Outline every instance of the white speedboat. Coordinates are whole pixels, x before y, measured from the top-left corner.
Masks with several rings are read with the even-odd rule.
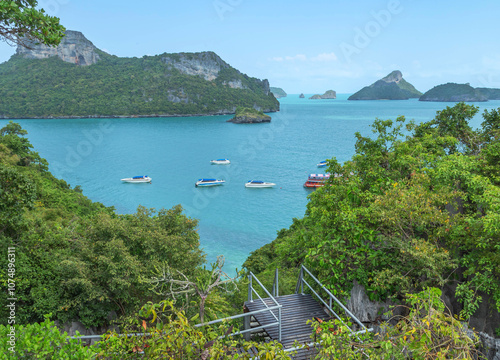
[[[151,183],[152,179],[146,175],[142,176],[135,176],[131,178],[127,178],[121,179],[121,181],[129,183]]]
[[[205,179],[199,179],[195,184],[196,187],[201,186],[206,186],[204,187],[210,186],[214,186],[221,185],[225,183],[225,180],[209,179]]]
[[[230,164],[230,160],[226,159],[218,159],[216,160],[211,160],[210,162],[211,164],[220,165],[225,165]]]
[[[317,166],[318,167],[325,167],[327,166],[327,162],[326,161],[322,161],[318,163]]]
[[[252,180],[245,183],[245,187],[250,188],[267,188],[272,187],[276,185],[275,183],[261,181],[259,180]]]

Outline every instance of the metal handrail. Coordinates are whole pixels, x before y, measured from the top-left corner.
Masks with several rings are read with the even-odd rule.
[[[214,324],[225,321],[232,320],[244,317],[252,316],[259,313],[269,311],[276,321],[276,322],[253,328],[239,331],[226,335],[229,336],[234,336],[278,325],[279,341],[281,341],[281,314],[282,305],[278,303],[275,299],[252,272],[250,272],[249,279],[249,297],[254,292],[266,307],[265,309],[257,310],[220,319],[213,320],[209,322],[194,325],[194,327],[200,327]],[[257,282],[268,296],[274,302],[275,306],[270,307],[261,297],[257,291],[252,287],[252,278],[256,280]],[[101,338],[107,334],[103,334],[101,335],[89,335],[75,336],[69,337],[75,339],[92,339]],[[132,334],[117,334],[120,336],[147,336],[151,333],[134,333]],[[273,310],[278,310],[278,317],[274,314]]]
[[[252,294],[255,293],[259,299],[264,305],[266,309],[257,310],[224,318],[222,319],[217,319],[206,323],[193,325],[196,327],[198,327],[210,325],[224,321],[231,320],[244,317],[252,316],[256,314],[264,312],[269,311],[274,318],[275,318],[276,322],[253,328],[239,331],[227,335],[232,336],[248,333],[253,331],[271,327],[274,326],[278,326],[279,341],[281,341],[281,313],[282,305],[278,303],[275,299],[252,272],[250,272],[249,279],[249,301],[253,301]],[[274,302],[275,306],[270,307],[259,294],[256,290],[252,285],[252,279],[254,279],[263,290],[270,299]],[[278,309],[278,317],[274,314],[273,310]]]
[[[301,289],[301,293],[303,293],[303,284],[306,284],[323,303],[328,309],[330,311],[334,314],[336,318],[342,321],[338,315],[333,311],[331,304],[332,299],[350,316],[353,320],[365,330],[368,330],[344,305],[310,272],[303,264],[301,267],[298,282],[296,288],[296,293],[298,293],[299,284]],[[312,288],[304,279],[303,273],[304,269],[320,287],[323,290],[329,295],[330,304],[328,306],[322,299]]]

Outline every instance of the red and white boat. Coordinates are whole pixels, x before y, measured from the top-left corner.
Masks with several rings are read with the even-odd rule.
[[[326,181],[330,178],[330,174],[310,174],[307,180],[304,184],[305,189],[306,188],[316,188],[324,186]]]

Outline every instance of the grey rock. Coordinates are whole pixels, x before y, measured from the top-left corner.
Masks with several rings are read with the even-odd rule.
[[[42,44],[28,43],[29,48],[19,45],[15,53],[26,58],[41,59],[56,56],[66,62],[73,63],[82,66],[91,65],[97,63],[100,59],[99,55],[96,51],[97,49],[82,33],[77,31],[67,30],[65,36],[57,47],[50,46]]]

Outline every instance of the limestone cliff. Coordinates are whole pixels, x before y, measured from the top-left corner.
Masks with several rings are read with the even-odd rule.
[[[20,55],[26,58],[37,59],[42,59],[54,56],[56,56],[66,62],[72,63],[83,66],[97,63],[100,59],[97,49],[82,33],[77,31],[67,30],[65,36],[57,47],[53,47],[42,44],[28,43],[29,48],[19,45],[17,48],[16,54]]]
[[[349,97],[348,100],[405,100],[411,98],[419,98],[422,94],[415,87],[404,79],[401,71],[395,70],[385,77],[362,89]]]

